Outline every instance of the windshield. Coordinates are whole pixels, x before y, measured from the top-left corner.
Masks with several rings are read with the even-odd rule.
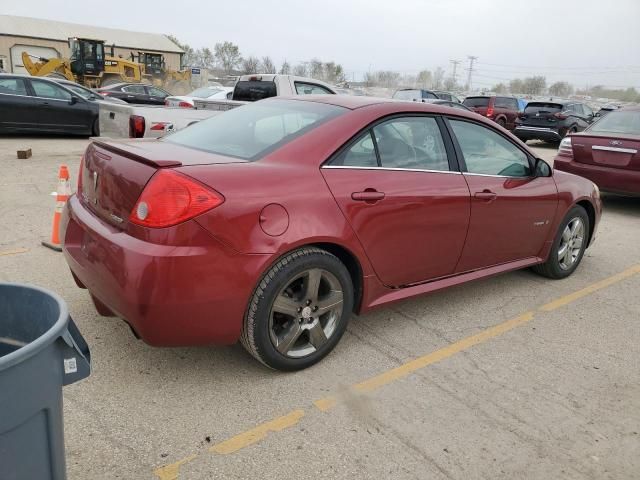
[[[423,97],[420,90],[398,90],[393,96],[394,99],[405,100],[409,100],[413,101],[414,99],[419,100]]]
[[[203,87],[205,88],[200,88],[195,90],[189,94],[187,96],[195,98],[207,98],[213,95],[222,91],[222,89],[218,88],[213,88]]]
[[[616,133],[623,134],[640,135],[640,111],[614,111],[609,113],[593,124],[589,131],[601,133]]]
[[[468,107],[487,107],[489,104],[489,97],[467,97],[463,102],[464,105]]]
[[[164,138],[165,141],[213,153],[250,160],[256,160],[332,118],[344,113],[346,108],[318,103],[289,100],[277,100],[248,105],[231,110],[198,123]]]

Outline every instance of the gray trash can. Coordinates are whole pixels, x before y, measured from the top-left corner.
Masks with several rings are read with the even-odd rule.
[[[24,285],[0,283],[0,480],[60,480],[66,478],[62,401],[62,386],[75,382],[88,376],[90,372],[90,353],[86,343],[69,315],[65,302],[56,294],[41,288]]]

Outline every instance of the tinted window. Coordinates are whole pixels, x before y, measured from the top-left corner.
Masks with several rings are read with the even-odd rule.
[[[363,167],[378,167],[376,153],[370,129],[367,132],[360,136],[351,146],[336,157],[331,163],[331,165],[340,166]]]
[[[536,102],[532,102],[527,104],[524,110],[525,114],[548,113],[557,113],[563,110],[563,104],[551,103]]]
[[[375,137],[382,167],[393,168],[421,169],[445,171],[449,170],[449,166],[446,152],[439,128],[434,118],[426,117],[405,117],[390,120],[373,127],[373,133]]]
[[[489,97],[467,97],[463,102],[464,105],[471,108],[476,107],[487,107],[489,104]]]
[[[399,90],[394,93],[393,98],[401,100],[419,100],[422,98],[422,94],[420,90]]]
[[[588,106],[583,104],[582,106],[583,110],[583,111],[586,116],[593,115],[593,110],[589,107]]]
[[[31,80],[32,86],[35,92],[35,96],[46,98],[58,99],[63,100],[70,100],[72,96],[70,92],[57,85],[52,83],[39,80]]]
[[[610,133],[623,134],[640,135],[640,111],[626,111],[612,111],[600,119],[589,128],[590,132]]]
[[[313,95],[320,94],[332,94],[329,90],[321,86],[314,84],[299,82],[295,82],[295,86],[297,94],[302,95],[315,94]]]
[[[446,93],[443,93],[439,92],[438,95],[439,98],[445,100],[451,101],[452,99],[451,95]]]
[[[236,85],[234,90],[233,97],[234,100],[243,101],[255,101],[275,96],[277,95],[277,91],[275,82],[269,81],[239,81]]]
[[[422,98],[431,99],[435,99],[439,98],[439,97],[432,93],[428,91],[422,91]]]
[[[511,99],[507,97],[496,97],[495,101],[494,106],[498,108],[511,108],[511,104],[512,105],[510,101]]]
[[[515,98],[510,98],[510,108],[517,111],[520,110],[519,103],[517,99]]]
[[[572,111],[579,115],[583,115],[584,113],[581,104],[575,104],[571,106],[570,105]]]
[[[531,176],[531,168],[526,154],[506,139],[497,133],[485,127],[473,123],[454,120],[450,120],[451,125],[460,146],[468,172],[477,174],[510,176],[517,177]]]
[[[155,87],[148,87],[149,93],[151,95],[160,97],[164,97],[168,96],[167,92]]]
[[[145,95],[146,93],[145,89],[143,85],[128,85],[130,86],[126,86],[122,87],[122,91],[127,93],[131,93]]]
[[[26,87],[24,81],[25,80],[13,78],[5,78],[0,80],[0,94],[26,95],[27,95]]]
[[[267,153],[285,144],[328,120],[348,111],[341,107],[317,103],[291,100],[277,100],[243,106],[212,117],[166,137],[164,141],[218,154],[252,160],[256,160]]]

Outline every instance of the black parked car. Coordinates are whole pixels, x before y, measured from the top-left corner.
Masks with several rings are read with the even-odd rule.
[[[8,74],[0,74],[0,133],[53,133],[74,134],[88,136],[99,136],[99,106],[98,102],[84,98],[65,87],[51,80],[44,78],[34,78]]]
[[[418,101],[422,101],[430,99],[440,99],[458,103],[460,103],[459,99],[456,96],[449,92],[421,89],[400,89],[395,92],[392,98],[400,100]]]
[[[523,112],[516,121],[516,125],[513,133],[522,140],[537,139],[549,142],[559,142],[569,133],[583,131],[595,118],[592,109],[583,103],[572,101],[534,101],[528,103]]]
[[[150,85],[138,83],[119,83],[104,87],[96,90],[101,96],[118,98],[128,103],[139,104],[164,105],[166,96],[167,97],[171,94],[157,87]]]

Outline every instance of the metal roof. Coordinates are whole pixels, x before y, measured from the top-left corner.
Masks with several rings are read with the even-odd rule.
[[[85,25],[27,17],[0,15],[0,35],[17,36],[62,41],[67,42],[69,37],[76,37],[103,40],[107,46],[114,44],[118,47],[145,50],[150,50],[174,53],[183,53],[182,49],[164,35],[155,33],[145,33],[109,28]]]

